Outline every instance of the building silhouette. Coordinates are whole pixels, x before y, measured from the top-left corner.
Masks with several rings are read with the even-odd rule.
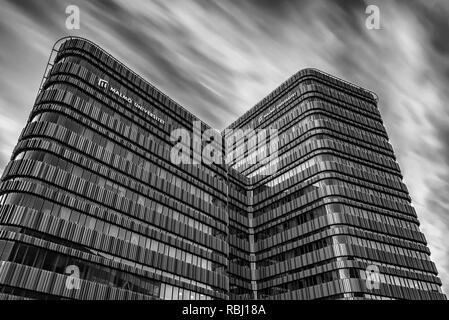
[[[0,182],[0,298],[77,299],[446,299],[426,242],[383,124],[374,93],[315,69],[305,69],[298,72],[227,128],[211,144],[226,155],[234,151],[235,157],[226,163],[173,164],[173,129],[203,133],[212,129],[95,44],[82,38],[67,37],[55,44],[32,111]],[[261,147],[247,136],[237,137],[232,133],[248,131],[266,133],[262,161],[257,161]],[[191,158],[200,158],[205,142],[192,141],[192,150]]]

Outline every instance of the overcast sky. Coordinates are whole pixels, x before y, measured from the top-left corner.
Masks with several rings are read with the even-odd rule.
[[[31,109],[53,43],[60,37],[71,34],[85,37],[97,43],[211,126],[221,130],[297,71],[306,67],[316,67],[372,90],[379,95],[379,107],[420,220],[421,225],[443,282],[444,292],[449,293],[449,248],[445,245],[449,234],[449,105],[449,40],[449,1],[442,0],[402,1],[272,1],[268,0],[202,1],[175,0],[147,1],[82,1],[0,0],[0,174],[7,163]],[[66,7],[69,3],[80,7],[81,25],[79,30],[66,30]],[[377,5],[380,10],[380,30],[368,30],[365,25],[367,4]]]

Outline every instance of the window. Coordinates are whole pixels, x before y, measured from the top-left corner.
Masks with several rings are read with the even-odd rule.
[[[25,154],[25,152],[20,152],[19,155],[18,153],[14,159],[14,161],[21,160],[24,158]]]
[[[80,213],[73,211],[72,212],[70,216],[70,221],[76,223],[78,223],[80,215]]]
[[[111,225],[109,231],[109,235],[113,237],[117,237],[118,235],[118,229],[120,229],[116,226],[115,225]]]
[[[38,122],[42,114],[39,114],[37,115],[32,118],[31,123],[34,122]]]
[[[176,297],[174,297],[174,299],[181,300],[183,300],[183,293],[184,289],[183,288],[179,288],[178,291],[178,296]]]
[[[9,256],[13,247],[13,243],[9,241],[0,240],[0,260],[6,260],[6,262],[9,258]]]
[[[175,300],[179,300],[179,289],[177,287],[173,287],[172,299]]]
[[[164,299],[169,300],[173,299],[172,298],[173,290],[173,286],[169,285],[165,285],[166,289],[165,287],[165,292]]]
[[[99,220],[96,221],[95,229],[96,231],[101,233],[103,229],[104,223],[103,221]]]
[[[138,245],[139,243],[139,235],[135,233],[132,233],[131,236],[131,241],[129,241],[133,244]]]
[[[125,239],[126,231],[125,229],[121,228],[119,228],[118,231],[118,239],[123,240]]]
[[[67,208],[65,207],[63,207],[61,208],[60,217],[63,219],[68,221],[70,216],[71,211]]]
[[[188,290],[184,289],[183,294],[183,300],[188,300],[192,298],[190,298],[191,292]]]
[[[51,202],[47,201],[45,201],[43,205],[41,211],[42,209],[42,213],[46,214],[50,214],[51,210],[53,206],[53,204]]]
[[[93,230],[95,227],[96,220],[94,218],[90,217],[89,216],[86,220],[86,227],[89,229]]]
[[[33,246],[28,246],[28,251],[25,257],[24,256],[23,264],[34,267],[34,262],[39,252],[38,248],[37,248]]]

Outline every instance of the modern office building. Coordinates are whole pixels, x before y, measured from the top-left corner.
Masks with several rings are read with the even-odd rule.
[[[171,135],[175,129],[206,132],[209,127],[95,44],[85,39],[70,37],[62,39],[55,44],[33,109],[0,182],[0,299],[26,298],[55,299],[445,299],[435,265],[431,261],[427,246],[378,110],[376,96],[369,91],[314,69],[306,69],[297,73],[231,125],[232,132],[249,129],[276,133],[265,138],[275,147],[275,154],[268,150],[266,161],[254,161],[260,149],[245,137],[237,138],[226,130],[220,135],[222,144],[216,141],[210,143],[227,154],[243,148],[230,163],[174,164],[171,157],[174,146],[179,143],[192,150],[191,158],[199,157],[205,141],[174,141]]]

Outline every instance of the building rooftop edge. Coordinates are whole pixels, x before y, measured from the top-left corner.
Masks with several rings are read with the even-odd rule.
[[[254,105],[246,111],[234,121],[227,126],[223,130],[235,127],[240,122],[244,121],[246,116],[255,109],[260,108],[271,100],[277,96],[277,91],[283,87],[288,85],[302,76],[310,75],[314,75],[314,73],[318,73],[350,86],[365,93],[378,103],[378,96],[372,91],[321,70],[312,67],[308,67],[299,70],[278,86]],[[151,87],[159,92],[175,105],[185,111],[192,116],[192,118],[200,121],[209,127],[212,128],[209,124],[201,119],[181,104],[177,102],[142,76],[133,70],[98,44],[86,38],[78,36],[65,36],[58,39],[54,44],[39,88],[40,93],[50,68],[52,67],[52,55],[58,52],[58,48],[60,48],[65,41],[77,39],[78,40],[84,41],[98,48],[111,58],[120,64],[130,72],[141,79]]]
[[[373,99],[377,104],[378,100],[378,97],[376,93],[370,90],[360,86],[316,68],[312,67],[308,67],[299,70],[294,74],[288,78],[258,102],[250,108],[243,114],[237,119],[224,129],[233,129],[242,122],[244,122],[246,116],[253,112],[257,112],[262,109],[264,105],[268,103],[278,96],[279,92],[283,87],[287,87],[295,83],[295,81],[305,76],[316,76],[316,73],[323,75],[336,81],[349,86],[366,94],[367,97]]]

